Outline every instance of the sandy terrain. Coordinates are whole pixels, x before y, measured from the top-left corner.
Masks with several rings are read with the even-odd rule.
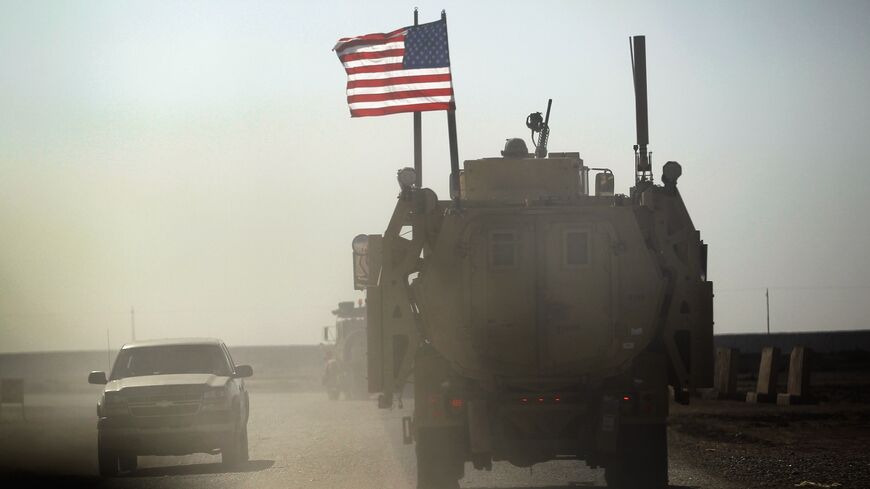
[[[139,470],[133,474],[109,480],[97,478],[95,413],[94,406],[99,390],[86,394],[34,395],[28,397],[27,421],[22,421],[15,407],[5,406],[0,425],[0,476],[22,483],[42,482],[61,483],[68,487],[141,487],[152,488],[197,487],[210,488],[233,487],[270,488],[276,487],[337,488],[413,488],[415,468],[413,447],[401,444],[400,418],[410,413],[412,406],[406,402],[404,410],[384,411],[376,409],[373,401],[351,401],[329,402],[322,393],[298,393],[257,390],[252,389],[252,415],[249,426],[251,464],[238,472],[224,472],[218,456],[196,455],[181,457],[142,457]],[[603,471],[587,469],[581,462],[560,461],[535,466],[533,470],[516,468],[499,462],[492,472],[478,472],[469,467],[462,487],[604,487]],[[738,487],[690,464],[695,450],[675,446],[672,455],[671,481],[674,487],[724,488]]]

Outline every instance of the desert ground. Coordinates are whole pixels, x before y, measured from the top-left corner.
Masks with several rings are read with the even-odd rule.
[[[133,487],[156,488],[194,487],[319,488],[414,488],[415,462],[413,446],[402,444],[401,417],[411,415],[414,403],[406,401],[403,409],[378,410],[375,401],[329,401],[316,383],[317,365],[282,369],[255,364],[255,377],[250,380],[251,416],[249,423],[250,463],[236,471],[224,471],[218,455],[194,455],[179,457],[141,457],[137,472],[105,480],[97,476],[95,406],[102,387],[85,384],[87,368],[61,380],[35,379],[28,390],[23,414],[19,406],[4,404],[0,413],[0,479],[19,487],[39,482],[68,487]],[[854,375],[837,384],[828,373],[827,383],[841,386],[819,390],[824,394],[821,404],[808,406],[749,405],[743,402],[693,399],[691,406],[673,405],[669,438],[671,486],[676,488],[809,487],[870,488],[870,406],[862,393],[869,391],[866,376]],[[576,461],[556,461],[524,469],[497,462],[491,472],[477,471],[468,464],[462,487],[474,488],[571,487],[605,487],[603,470],[593,470]],[[740,386],[751,386],[752,379],[744,376]]]

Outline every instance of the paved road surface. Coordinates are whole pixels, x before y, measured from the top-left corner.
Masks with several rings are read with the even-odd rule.
[[[325,394],[251,392],[252,412],[249,427],[250,465],[242,471],[224,473],[219,456],[199,455],[180,457],[140,457],[140,468],[136,473],[110,480],[104,485],[123,488],[318,488],[414,488],[415,465],[413,447],[401,444],[400,419],[412,410],[409,402],[403,410],[384,411],[376,409],[371,401],[327,401]],[[28,421],[22,423],[8,407],[3,413],[0,428],[0,477],[9,477],[13,470],[31,474],[54,474],[64,478],[63,483],[90,486],[105,483],[96,478],[94,395],[37,396],[28,412]],[[480,472],[468,467],[462,487],[489,488],[547,487],[551,488],[604,487],[603,471],[587,469],[581,462],[560,461],[537,465],[532,470],[516,468],[505,463],[496,463],[492,472]],[[691,467],[692,454],[672,451],[670,471],[672,486],[711,489],[723,489],[735,487]]]

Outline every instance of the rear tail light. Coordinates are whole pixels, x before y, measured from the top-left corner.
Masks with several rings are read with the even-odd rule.
[[[460,398],[451,398],[448,402],[448,406],[451,413],[455,415],[460,414],[463,410],[465,406],[465,400]]]
[[[530,400],[539,404],[548,404],[559,403],[563,400],[560,394],[554,394],[552,395],[542,395],[531,398],[529,397],[522,397],[518,400],[520,404],[529,404]]]

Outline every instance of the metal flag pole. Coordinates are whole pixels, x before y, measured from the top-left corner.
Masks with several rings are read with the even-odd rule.
[[[421,111],[417,111],[413,113],[413,123],[414,155],[414,167],[416,176],[416,180],[415,184],[418,189],[422,189],[422,148],[421,125]],[[415,6],[414,11],[414,25],[418,26],[418,10]]]
[[[455,102],[452,102],[450,107],[447,111],[448,134],[451,166],[450,185],[451,195],[458,207],[460,204],[460,194],[459,169],[457,140],[456,129],[455,106]],[[442,9],[441,16],[446,28],[446,11]],[[449,54],[449,42],[448,44],[448,56]]]

